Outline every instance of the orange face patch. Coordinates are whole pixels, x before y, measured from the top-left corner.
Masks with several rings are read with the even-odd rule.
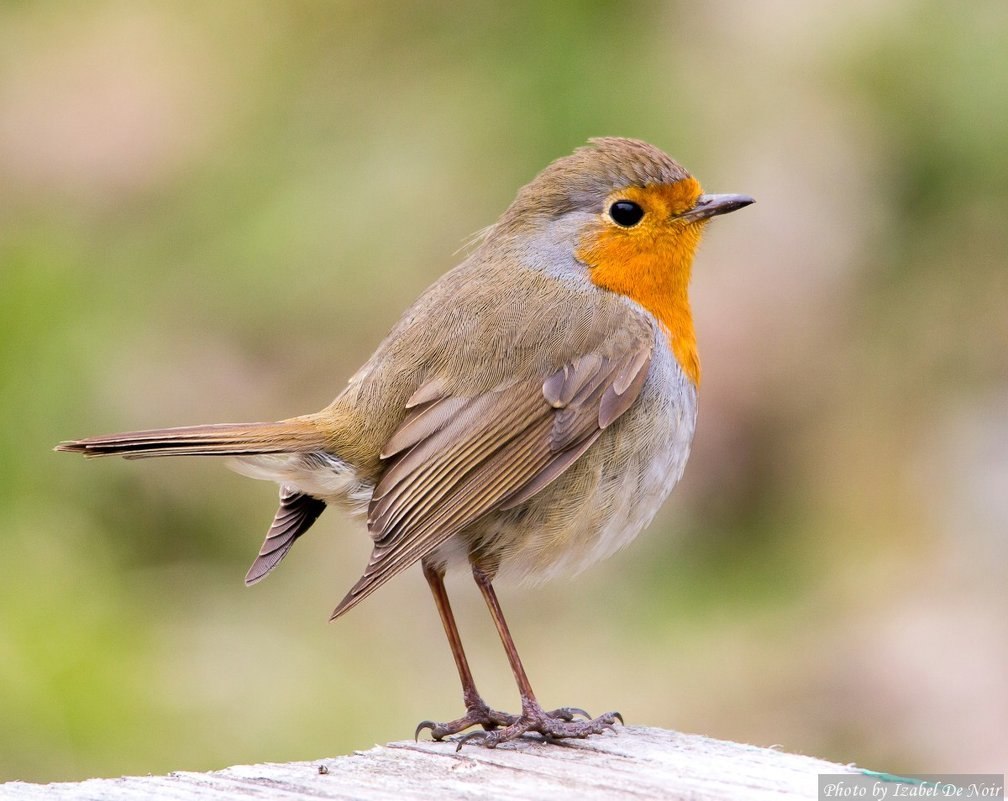
[[[574,255],[590,268],[590,279],[599,287],[625,295],[638,303],[656,317],[667,335],[672,350],[683,370],[696,385],[700,380],[700,368],[694,327],[687,292],[693,259],[703,228],[703,222],[681,221],[675,217],[692,208],[702,192],[699,183],[691,177],[672,184],[624,188],[607,198],[605,209],[618,200],[627,200],[638,204],[645,212],[640,222],[630,227],[621,227],[604,213],[597,226],[588,226],[578,244]]]
[[[671,184],[652,185],[644,187],[631,186],[613,193],[609,199],[610,203],[620,199],[635,201],[656,219],[667,219],[691,209],[702,192],[699,182],[695,178],[689,177]]]

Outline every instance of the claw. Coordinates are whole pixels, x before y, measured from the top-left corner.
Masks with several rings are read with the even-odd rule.
[[[484,731],[482,732],[473,732],[460,737],[457,741],[456,752],[460,752],[464,744],[472,740],[481,740],[486,747],[492,748],[496,747],[496,742],[493,742],[489,732]]]
[[[575,716],[579,715],[588,720],[592,719],[591,714],[581,708],[571,707],[562,707],[547,713],[547,715],[568,722],[573,721]]]
[[[622,716],[620,712],[611,712],[610,715],[619,720],[620,724],[625,726],[626,725]]]
[[[434,737],[433,734],[435,728],[437,724],[433,721],[429,720],[423,720],[417,726],[414,735],[414,740],[418,742],[419,735],[422,730],[427,729],[431,730],[432,733],[432,739],[437,740],[441,738]]]

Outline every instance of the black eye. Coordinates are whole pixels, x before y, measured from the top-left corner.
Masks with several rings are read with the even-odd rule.
[[[631,227],[637,224],[644,217],[644,210],[637,204],[631,201],[624,200],[620,200],[613,203],[609,209],[609,214],[613,221],[623,227]]]

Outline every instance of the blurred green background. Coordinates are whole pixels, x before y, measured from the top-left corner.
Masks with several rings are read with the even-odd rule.
[[[644,137],[681,159],[711,191],[752,193],[758,205],[712,224],[696,265],[693,295],[705,375],[693,459],[662,515],[630,549],[571,582],[500,590],[528,670],[544,704],[621,710],[629,723],[672,727],[896,771],[1001,771],[1008,762],[1008,602],[1004,586],[1008,535],[1008,3],[742,1],[714,3],[488,3],[182,2],[6,3],[0,7],[0,538],[0,779],[56,780],[329,756],[408,736],[421,718],[449,719],[462,711],[455,670],[419,570],[412,570],[334,626],[326,614],[358,576],[370,549],[366,534],[327,514],[268,582],[247,590],[241,581],[275,509],[275,489],[201,460],[87,462],[50,451],[57,440],[130,428],[286,417],[325,406],[411,301],[546,163],[599,134]],[[463,576],[449,582],[480,688],[497,707],[517,707],[512,678],[476,590]]]

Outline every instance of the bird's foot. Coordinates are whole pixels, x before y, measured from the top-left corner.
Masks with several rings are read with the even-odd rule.
[[[503,727],[512,727],[521,720],[521,716],[493,710],[481,699],[467,706],[467,714],[457,720],[441,723],[428,720],[422,721],[415,730],[415,740],[419,737],[420,732],[427,728],[431,733],[432,739],[437,740],[459,733],[470,727],[480,725],[487,733]],[[548,712],[538,709],[540,714],[557,722],[572,723],[578,714],[590,721],[591,715],[580,708],[565,707]],[[473,734],[478,737],[482,734],[477,732]],[[613,713],[618,717],[618,713]]]
[[[473,732],[460,738],[456,750],[460,750],[464,744],[473,743],[493,748],[502,743],[511,741],[531,732],[539,733],[547,741],[569,738],[585,738],[594,734],[600,734],[607,730],[614,730],[616,721],[623,725],[623,718],[619,712],[610,712],[593,719],[583,710],[575,708],[563,708],[549,712],[543,710],[539,704],[533,700],[525,700],[523,704],[523,713],[516,717],[512,716],[512,723],[502,724],[503,728],[489,729],[483,732]],[[575,715],[582,715],[585,720],[575,720]]]
[[[439,740],[458,733],[470,727],[478,725],[488,732],[502,726],[508,726],[519,720],[517,715],[501,712],[492,709],[479,697],[476,701],[467,705],[467,713],[462,717],[452,721],[440,723],[428,720],[420,722],[415,731],[415,739],[418,739],[420,732],[427,728],[431,733],[432,739]]]

